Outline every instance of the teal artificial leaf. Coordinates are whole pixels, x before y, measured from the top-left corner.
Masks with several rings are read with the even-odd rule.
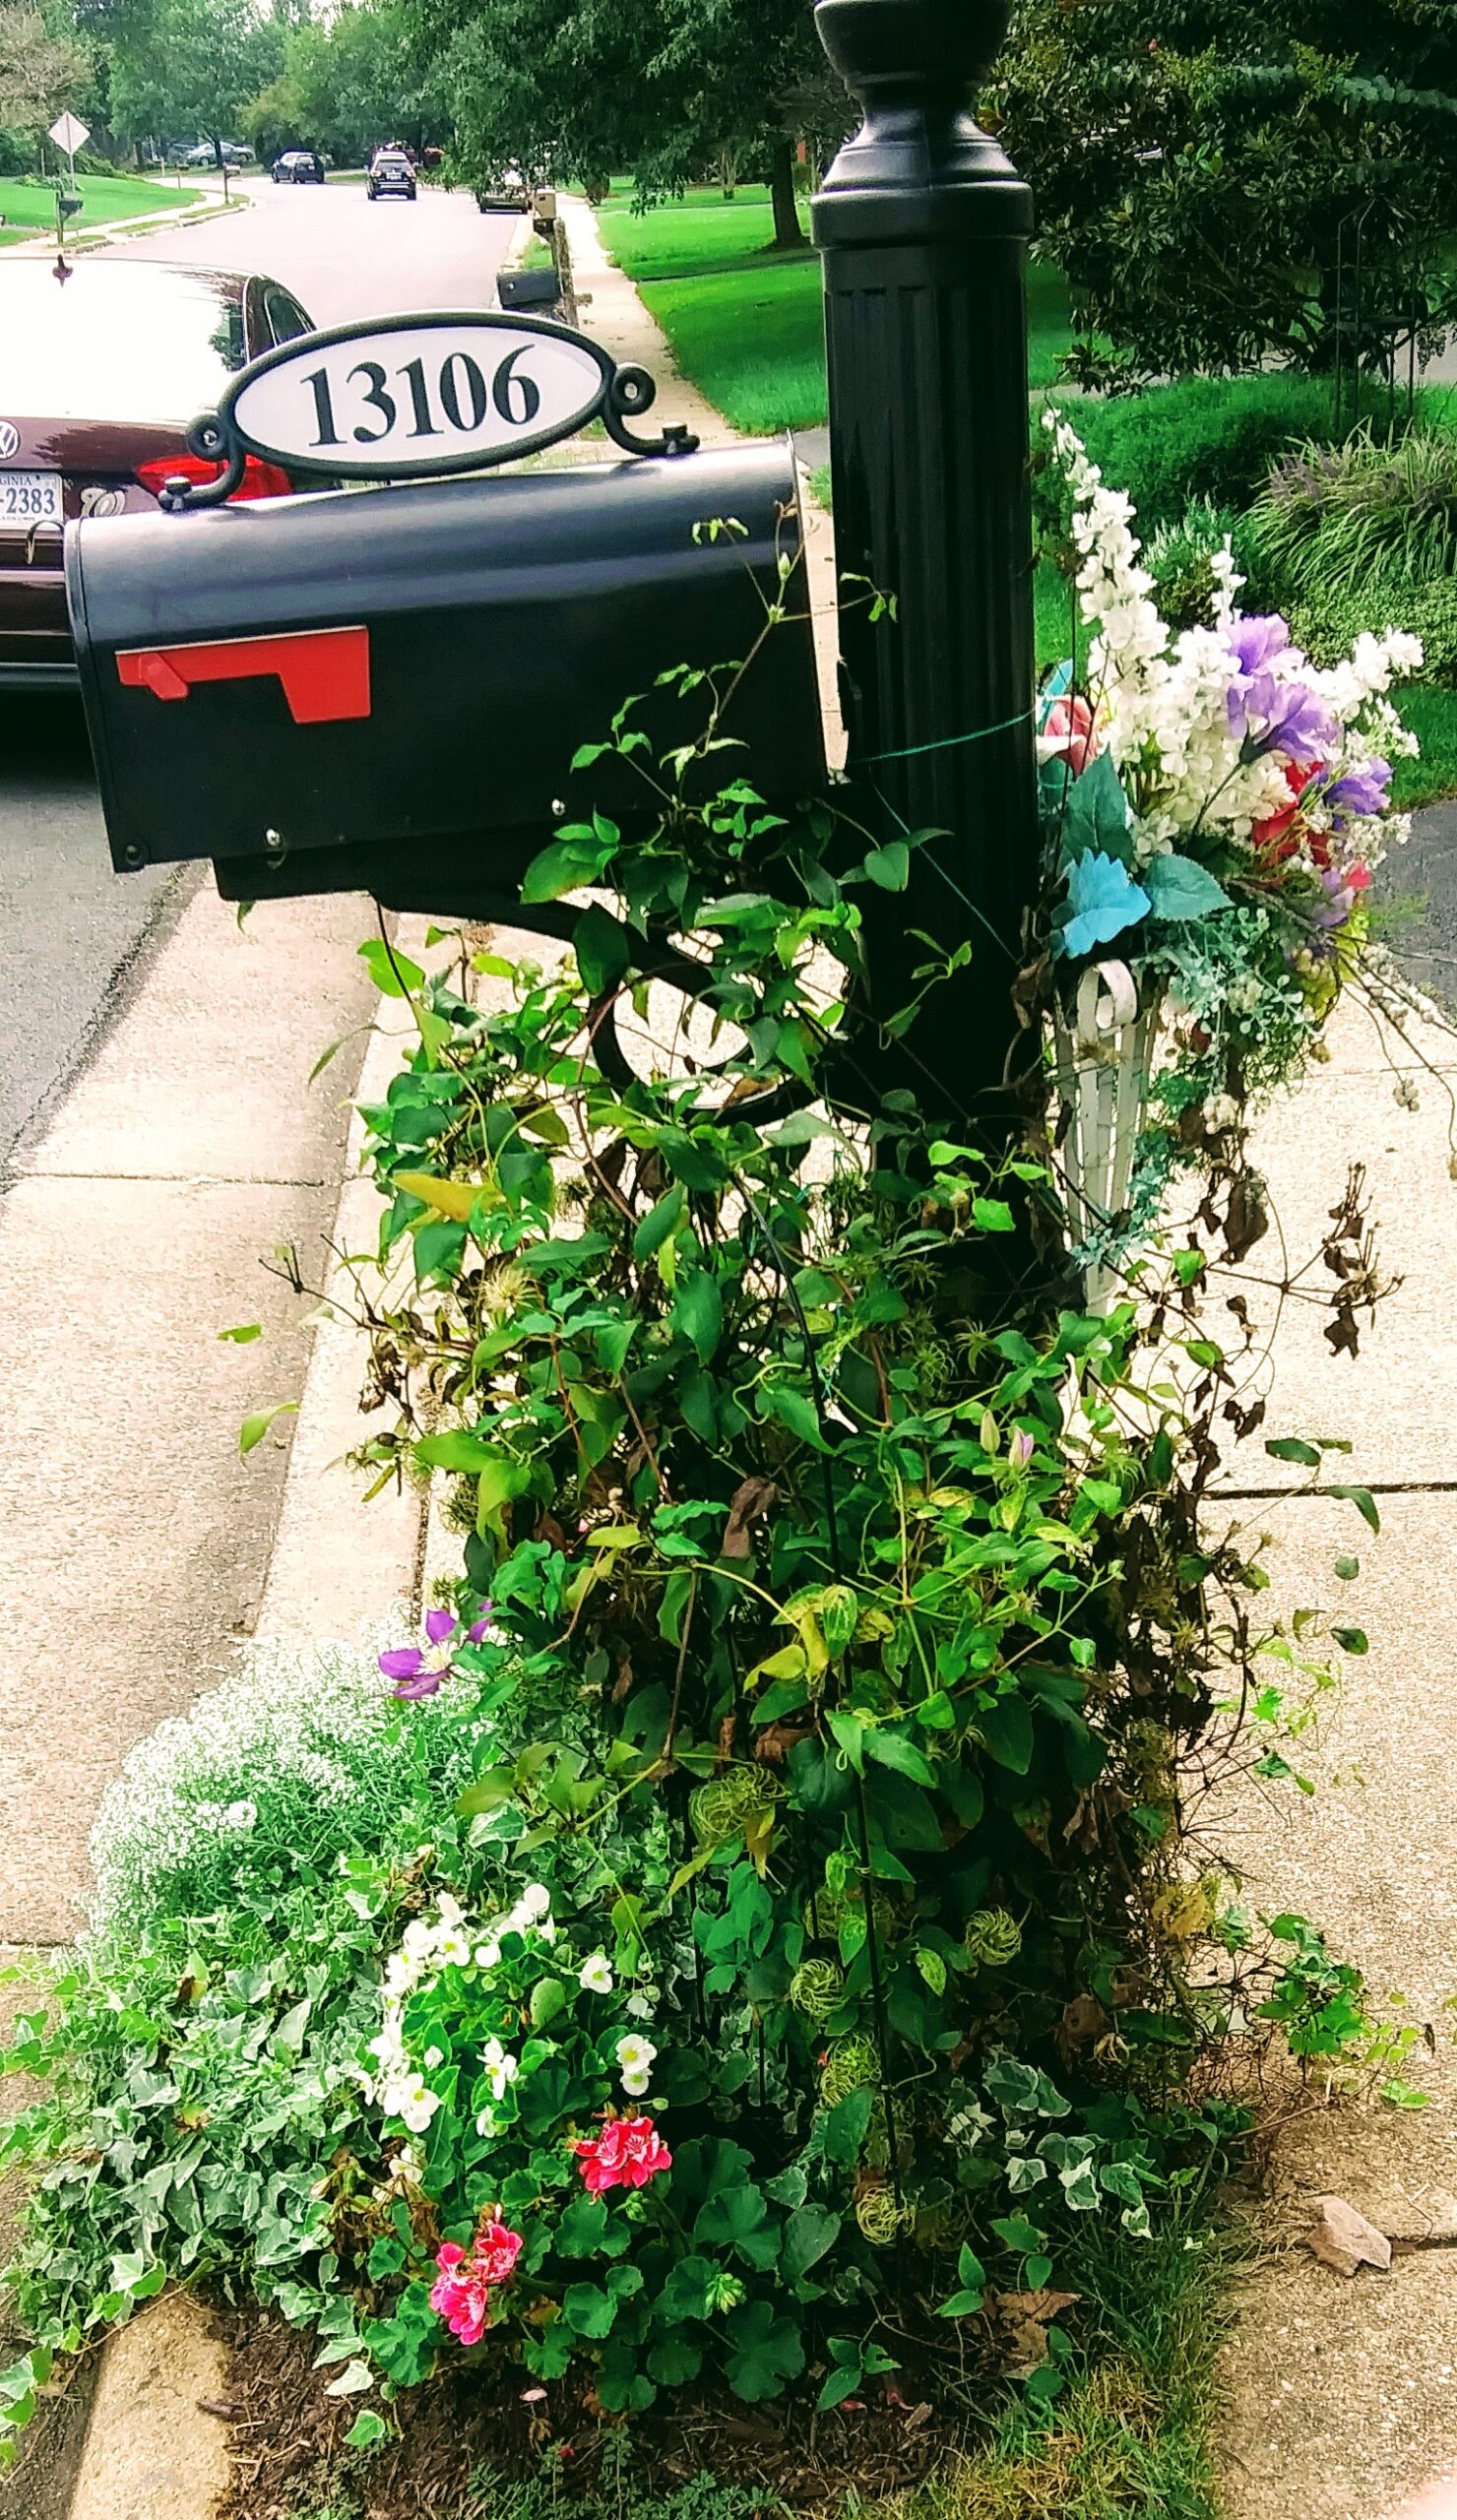
[[[1054,952],[1070,959],[1089,954],[1097,945],[1109,943],[1150,913],[1150,896],[1134,881],[1121,861],[1103,853],[1086,851],[1069,866],[1066,877],[1069,916],[1054,938]]]
[[[1197,918],[1233,908],[1232,900],[1218,880],[1197,861],[1172,853],[1156,855],[1142,871],[1142,883],[1151,901],[1153,917],[1168,921]]]

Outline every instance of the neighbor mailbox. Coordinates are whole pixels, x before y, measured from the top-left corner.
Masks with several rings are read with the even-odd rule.
[[[761,653],[739,680],[725,726],[763,791],[779,798],[811,791],[825,777],[807,592],[784,607],[798,616],[764,642],[766,605],[782,602],[784,563],[800,549],[795,469],[789,442],[700,454],[682,431],[649,442],[626,425],[651,401],[652,383],[563,328],[517,317],[428,316],[306,337],[247,368],[188,441],[224,468],[214,485],[167,485],[168,514],[67,528],[67,583],[81,680],[114,863],[120,868],[210,856],[227,897],[362,887],[394,903],[457,910],[508,896],[560,816],[578,747],[602,737],[626,697],[646,694],[644,723],[666,743],[694,732],[654,683],[677,664],[712,668]],[[597,415],[626,453],[621,463],[434,479],[535,450]],[[348,482],[389,476],[395,485],[225,505],[246,454]],[[590,801],[621,817],[648,795],[620,761],[593,769]]]

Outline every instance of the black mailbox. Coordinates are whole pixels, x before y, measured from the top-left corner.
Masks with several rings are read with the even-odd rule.
[[[602,737],[620,703],[680,662],[710,667],[750,656],[800,538],[796,482],[788,443],[207,507],[196,513],[84,523],[67,529],[67,582],[83,693],[115,866],[211,856],[228,897],[366,887],[404,907],[437,880],[438,850],[484,895],[509,890],[557,818],[577,747]],[[724,730],[744,742],[743,765],[768,795],[804,794],[825,777],[814,658],[802,571],[785,609],[800,617],[774,631],[734,694]],[[643,797],[619,762],[593,770],[590,798],[617,812]],[[662,721],[665,741],[699,729],[695,723]]]

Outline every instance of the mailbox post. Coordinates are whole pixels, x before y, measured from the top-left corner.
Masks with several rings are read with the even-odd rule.
[[[843,682],[851,760],[885,839],[934,829],[945,835],[912,850],[909,887],[871,941],[873,1007],[886,1018],[915,998],[927,935],[944,947],[970,940],[972,965],[933,990],[908,1041],[888,1054],[884,1077],[996,1124],[1019,1044],[1010,986],[1021,965],[1024,919],[1038,884],[1025,274],[1032,220],[1030,193],[969,107],[1006,31],[1011,0],[819,0],[815,18],[827,52],[863,108],[864,122],[830,166],[812,216],[824,262],[835,541],[841,579]],[[872,621],[867,587],[895,598],[894,613]]]

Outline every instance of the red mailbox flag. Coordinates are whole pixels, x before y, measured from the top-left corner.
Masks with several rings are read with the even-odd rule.
[[[116,660],[119,678],[126,686],[149,689],[159,701],[184,701],[195,683],[278,675],[294,723],[310,724],[368,718],[371,713],[368,631],[363,625],[160,648],[119,651]]]

